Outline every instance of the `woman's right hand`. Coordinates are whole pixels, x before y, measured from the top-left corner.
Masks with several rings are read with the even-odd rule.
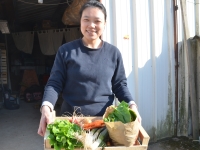
[[[53,122],[54,118],[54,112],[51,112],[50,108],[49,107],[44,105],[43,107],[42,105],[42,108],[41,113],[42,113],[39,126],[38,130],[38,134],[42,136],[46,135],[45,134],[47,125]]]

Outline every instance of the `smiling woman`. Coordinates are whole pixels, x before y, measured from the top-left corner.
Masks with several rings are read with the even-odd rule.
[[[102,34],[105,27],[106,22],[106,18],[105,16],[106,12],[103,11],[98,8],[88,7],[89,8],[84,8],[86,9],[82,12],[81,23],[81,31],[83,35],[83,38],[82,38],[84,45],[90,48],[100,48],[102,46],[102,42],[100,38],[99,38]]]
[[[62,95],[64,100],[61,109],[61,114],[65,114],[70,115],[74,114],[86,116],[103,116],[107,107],[113,104],[114,98],[116,96],[120,102],[124,101],[128,103],[130,108],[134,110],[137,114],[137,120],[141,123],[141,118],[137,110],[137,107],[129,91],[121,54],[118,48],[104,41],[100,37],[104,30],[106,23],[106,10],[102,3],[92,0],[84,4],[80,10],[80,20],[81,30],[83,37],[79,39],[63,44],[59,49],[56,55],[53,67],[52,68],[50,76],[46,85],[41,110],[42,114],[38,131],[41,136],[44,136],[46,126],[53,120],[52,115],[52,111],[60,93],[64,93]]]

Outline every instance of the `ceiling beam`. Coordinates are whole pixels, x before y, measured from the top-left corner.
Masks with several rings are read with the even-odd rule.
[[[1,10],[2,8],[1,12],[3,13],[4,19],[8,21],[9,22],[13,22],[14,18],[15,20],[14,10],[13,1],[11,0],[0,0]]]

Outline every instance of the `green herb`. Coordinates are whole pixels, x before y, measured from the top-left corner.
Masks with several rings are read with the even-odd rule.
[[[126,123],[130,122],[135,121],[136,117],[137,117],[134,111],[130,109],[128,104],[126,102],[122,101],[117,107],[112,106],[110,107],[114,107],[114,111],[113,112],[109,114],[107,118],[104,118],[104,121],[107,122],[113,122],[120,121],[124,123]]]
[[[55,147],[54,148],[54,150],[61,150],[62,148],[68,150],[74,150],[74,148],[78,148],[83,147],[82,143],[78,141],[77,140],[74,136],[74,135],[78,133],[79,134],[81,133],[81,129],[80,126],[77,125],[72,123],[67,120],[54,120],[56,121],[52,124],[49,124],[46,129],[50,131],[48,138],[50,141],[51,146]]]

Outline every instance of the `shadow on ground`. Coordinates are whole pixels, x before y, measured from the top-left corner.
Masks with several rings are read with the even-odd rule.
[[[164,140],[159,141],[155,143],[150,143],[148,149],[149,150],[200,150],[200,142],[198,141],[194,141],[194,140],[187,137],[171,137],[173,138],[168,138]]]

